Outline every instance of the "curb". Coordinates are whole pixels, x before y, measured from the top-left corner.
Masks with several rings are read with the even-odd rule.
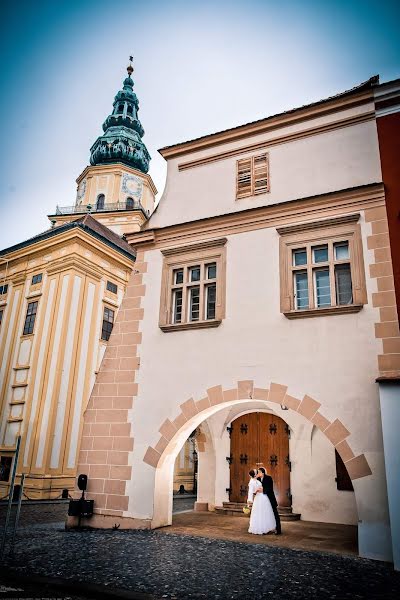
[[[82,595],[100,600],[109,600],[114,598],[118,598],[126,600],[155,600],[155,596],[151,594],[126,589],[110,587],[73,580],[32,575],[24,575],[12,569],[8,568],[7,573],[2,573],[0,577],[1,582],[18,586],[24,585],[40,586],[39,592],[43,597],[44,585],[54,590],[69,592],[78,596]]]

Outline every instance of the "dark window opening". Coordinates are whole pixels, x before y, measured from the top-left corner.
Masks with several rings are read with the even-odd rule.
[[[8,284],[5,284],[0,286],[0,295],[4,295],[7,294],[8,290]]]
[[[102,329],[101,339],[107,341],[109,340],[113,328],[114,318],[114,312],[113,310],[106,307],[104,309]]]
[[[24,324],[23,335],[28,335],[33,333],[36,316],[37,312],[38,302],[36,301],[37,302],[32,302],[28,304],[25,322]]]
[[[100,194],[97,198],[96,207],[97,210],[101,210],[104,209],[105,201],[105,196],[104,194]]]
[[[336,479],[337,489],[340,491],[354,491],[353,485],[345,465],[339,453],[335,449],[336,469]]]
[[[32,277],[32,285],[37,284],[42,282],[42,273],[38,274],[37,274]]]
[[[133,198],[129,197],[126,200],[126,209],[133,209],[134,207],[134,202]]]
[[[132,115],[133,114],[133,110],[132,106],[128,105],[127,109],[127,113],[128,115]]]
[[[112,282],[108,281],[107,280],[107,284],[106,289],[111,292],[115,294],[117,293],[117,285]]]

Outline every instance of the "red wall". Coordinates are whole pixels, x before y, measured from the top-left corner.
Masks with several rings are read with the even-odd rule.
[[[398,314],[400,319],[400,112],[385,116],[377,117],[377,123],[383,180],[385,188],[386,202],[394,276],[397,305]]]

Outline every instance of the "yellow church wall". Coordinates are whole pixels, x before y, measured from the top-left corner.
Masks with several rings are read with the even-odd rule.
[[[73,488],[82,426],[82,414],[88,400],[106,343],[101,337],[102,317],[105,305],[117,312],[134,262],[81,230],[73,229],[10,254],[4,269],[0,273],[0,279],[9,285],[8,294],[0,297],[0,308],[4,311],[0,334],[1,383],[0,426],[0,455],[11,456],[18,434],[22,435],[18,474],[25,473],[25,495],[30,498],[57,498],[64,488]],[[33,334],[22,335],[28,302],[38,300],[38,308]],[[119,286],[117,295],[105,290],[108,279]],[[31,286],[32,274],[43,273],[42,283]],[[0,497],[6,496],[8,482],[0,482]]]

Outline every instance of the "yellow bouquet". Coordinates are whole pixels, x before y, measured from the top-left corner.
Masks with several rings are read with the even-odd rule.
[[[251,512],[251,507],[247,505],[245,506],[244,506],[242,510],[245,515],[249,515]]]

